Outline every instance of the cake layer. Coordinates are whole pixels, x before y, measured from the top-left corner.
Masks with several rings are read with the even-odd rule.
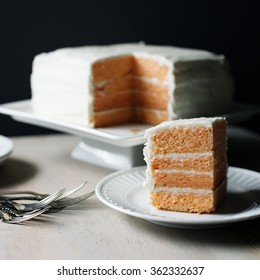
[[[123,77],[121,77],[121,76],[111,79],[99,82],[94,84],[93,93],[93,95],[98,94],[103,95],[119,93],[127,91],[132,91],[132,77],[131,75],[127,75]]]
[[[94,123],[95,122],[97,127],[103,127],[110,126],[112,121],[115,124],[119,124],[126,123],[132,121],[132,119],[133,113],[131,108],[122,108],[118,109],[108,110],[100,113],[96,113],[93,115],[94,119]]]
[[[168,96],[162,95],[162,98],[158,98],[158,95],[151,92],[152,93],[146,92],[135,92],[132,97],[133,97],[133,101],[134,107],[149,109],[163,110],[166,112],[168,117],[167,107],[168,101]]]
[[[161,97],[167,96],[169,93],[169,84],[165,82],[163,83],[159,81],[155,78],[142,78],[138,76],[133,76],[132,79],[132,85],[134,92],[147,92],[156,94]]]
[[[92,65],[92,79],[93,83],[101,82],[107,80],[125,76],[130,74],[132,72],[133,66],[133,58],[130,54],[126,56],[112,57],[111,58],[99,60]]]
[[[168,110],[169,94],[169,87],[168,85],[164,83],[165,84],[158,83],[158,81],[155,82],[151,79],[143,79],[135,77],[133,77],[132,85],[133,95],[133,105],[136,107],[141,107],[150,109],[167,110]]]
[[[151,194],[152,203],[156,208],[160,210],[164,210],[195,213],[210,213],[214,212],[222,200],[225,195],[227,185],[225,180],[214,190],[210,191],[198,190],[194,191],[189,189],[171,189],[171,190],[164,188],[159,191],[154,190]]]
[[[151,153],[150,158],[151,166],[152,170],[158,170],[162,169],[167,170],[181,170],[185,171],[191,170],[203,172],[207,171],[211,171],[212,169],[216,168],[224,163],[226,164],[226,155],[225,157],[226,149],[226,145],[224,145],[219,147],[215,150],[211,152],[199,153],[181,153],[159,154],[155,154]]]
[[[164,110],[147,109],[143,108],[134,108],[134,118],[136,122],[149,124],[160,123],[166,121],[168,118],[168,111]]]
[[[226,123],[224,122],[220,122],[216,121],[209,126],[198,125],[194,126],[175,126],[168,128],[162,130],[158,128],[158,131],[151,137],[152,145],[151,149],[153,154],[185,153],[202,153],[214,150],[221,144],[226,137],[225,131]]]
[[[145,55],[141,54],[143,55],[135,55],[134,57],[133,70],[133,74],[136,76],[151,78],[156,78],[161,81],[167,80],[166,79],[168,74],[169,68],[166,64],[162,63],[162,62]],[[163,58],[159,59],[162,60],[162,59]]]
[[[125,91],[127,92],[116,93],[112,93],[108,95],[104,96],[103,94],[96,94],[93,103],[94,108],[94,112],[101,112],[113,109],[124,108],[129,108],[131,109],[133,101],[132,96],[132,92],[130,91]]]
[[[215,189],[221,181],[225,178],[226,174],[226,164],[224,163],[220,166],[217,167],[219,168],[210,172],[189,171],[177,170],[156,170],[152,172],[153,176],[154,184],[154,188],[157,188],[157,186],[162,186],[170,188],[175,187],[184,188],[188,187],[192,188]]]
[[[113,57],[99,60],[92,65],[92,77],[93,83],[96,83],[119,77],[123,77],[130,74],[133,76],[138,77],[157,79],[159,81],[165,81],[168,75],[169,67],[164,63],[162,63],[163,57],[160,58],[160,61],[158,61],[158,56],[156,60],[150,56],[142,54],[138,56],[132,55]]]

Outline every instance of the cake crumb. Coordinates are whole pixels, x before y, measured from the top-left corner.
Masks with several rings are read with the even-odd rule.
[[[135,128],[129,130],[134,134],[136,134],[140,132],[140,129],[133,129]]]

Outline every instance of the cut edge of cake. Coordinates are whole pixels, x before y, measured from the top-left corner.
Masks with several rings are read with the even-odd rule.
[[[227,125],[225,118],[220,117],[208,118],[200,117],[202,118],[184,119],[164,122],[145,131],[145,136],[147,140],[144,150],[144,158],[147,164],[145,187],[149,189],[151,196],[151,203],[157,209],[183,212],[202,213],[211,213],[215,212],[218,206],[225,196],[227,187],[227,170],[228,166],[226,153],[227,147],[227,137],[226,133]]]

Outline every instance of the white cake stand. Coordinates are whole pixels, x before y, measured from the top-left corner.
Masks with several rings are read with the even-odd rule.
[[[143,145],[139,145],[130,147],[122,147],[114,145],[96,141],[88,138],[83,138],[81,142],[79,142],[72,152],[72,157],[79,160],[92,163],[93,164],[113,169],[117,170],[128,169],[136,166],[140,166],[145,164],[143,157]]]
[[[137,166],[144,165],[143,150],[145,140],[144,137],[144,131],[151,126],[138,124],[131,124],[97,129],[70,124],[69,123],[38,115],[32,111],[31,100],[26,100],[4,104],[0,106],[0,113],[9,115],[14,119],[18,121],[35,125],[55,130],[82,137],[82,139],[72,151],[71,156],[76,159],[86,162],[116,170],[128,169]]]

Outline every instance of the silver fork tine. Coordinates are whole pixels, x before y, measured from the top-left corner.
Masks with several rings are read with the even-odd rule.
[[[42,208],[46,206],[58,198],[64,193],[65,189],[64,188],[46,197],[38,202],[34,203],[26,204],[18,204],[24,206],[23,209],[16,209],[18,210],[25,211],[29,211]]]
[[[44,203],[47,201],[47,202],[51,200],[52,200],[52,198],[56,199],[58,198],[64,193],[65,189],[65,188],[62,189],[54,193],[49,195],[40,201],[39,202],[39,203],[36,202],[35,204],[39,204]]]
[[[1,195],[0,198],[0,200],[28,200],[39,201],[47,196],[46,194],[44,197],[36,196],[38,197],[34,196],[20,196],[14,195],[16,196],[10,195]]]
[[[77,187],[69,191],[63,193],[56,201],[62,200],[63,199],[75,193],[84,187],[87,183],[87,181]]]
[[[8,216],[11,218],[17,217],[21,217],[25,215],[33,214],[38,211],[40,210],[38,209],[37,209],[29,211],[22,211],[18,209],[15,208],[13,202],[9,201],[1,201],[0,204],[0,211],[1,217],[3,216],[7,217]],[[48,205],[47,207],[44,207],[41,209],[45,208],[49,207]]]
[[[41,194],[36,192],[30,191],[10,191],[8,192],[0,193],[0,199],[20,199],[20,197],[27,199],[38,200],[40,200],[49,195],[47,194]],[[17,196],[19,195],[24,195],[22,196]]]
[[[6,223],[15,224],[20,223],[26,221],[27,221],[36,217],[47,211],[48,211],[49,208],[47,207],[36,211],[32,211],[34,212],[30,214],[26,214],[22,216],[16,217],[12,217],[10,220],[6,219],[7,220],[3,219],[3,221]]]
[[[93,192],[87,193],[85,194],[74,198],[70,198],[62,200],[59,200],[59,199],[49,204],[50,208],[49,207],[48,213],[54,212],[58,212],[63,209],[67,207],[80,202],[94,195],[95,193],[95,191],[91,191]]]
[[[48,196],[42,200],[31,205],[32,210],[41,208],[46,206],[51,203],[51,202],[56,200],[58,198],[64,193],[65,189],[66,188],[64,188],[60,190],[55,193],[52,194]]]
[[[8,192],[0,193],[0,200],[39,200],[37,201],[44,199],[50,195],[51,194],[44,194],[36,192],[30,191],[10,191]],[[65,192],[61,195],[59,199],[62,199],[69,196],[78,191],[82,188],[87,184],[87,181],[85,182],[79,186],[69,191]],[[18,196],[21,195],[23,196]]]

